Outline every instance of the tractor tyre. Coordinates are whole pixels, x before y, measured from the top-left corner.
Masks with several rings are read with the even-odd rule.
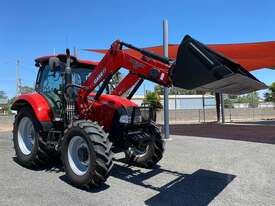
[[[164,142],[161,133],[159,129],[155,124],[151,123],[149,127],[146,128],[143,134],[143,135],[147,135],[147,138],[149,135],[150,140],[145,143],[140,145],[140,144],[133,145],[130,147],[128,149],[125,153],[126,158],[125,158],[127,163],[131,165],[132,165],[145,168],[151,168],[157,164],[162,158],[163,156],[165,143]]]
[[[109,141],[108,136],[104,131],[97,123],[87,120],[77,120],[72,123],[65,132],[64,138],[62,141],[61,152],[62,160],[66,174],[73,186],[84,188],[97,187],[106,181],[109,175],[113,165],[113,154],[111,150],[112,143]]]
[[[26,107],[21,109],[18,113],[15,118],[13,130],[13,140],[16,156],[19,163],[24,166],[30,168],[36,168],[43,165],[47,164],[49,161],[49,155],[46,149],[46,145],[43,141],[41,134],[41,128],[40,124],[37,120],[31,108]]]

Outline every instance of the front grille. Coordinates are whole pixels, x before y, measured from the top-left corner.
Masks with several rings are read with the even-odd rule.
[[[69,123],[73,120],[75,113],[75,107],[74,103],[67,103],[66,108],[66,117],[67,123]]]
[[[154,117],[152,108],[150,107],[140,107],[140,110],[143,121],[147,121],[154,120],[153,116]]]
[[[132,124],[136,122],[140,122],[144,123],[157,120],[156,119],[156,114],[152,107],[131,107],[126,109],[130,118]],[[141,117],[141,121],[140,119]]]

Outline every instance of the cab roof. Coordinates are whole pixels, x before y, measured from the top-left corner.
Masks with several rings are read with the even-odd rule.
[[[40,58],[35,59],[36,65],[39,66],[36,64],[44,65],[48,64],[50,58],[52,57],[56,57],[60,59],[60,61],[64,62],[65,64],[66,60],[66,55],[64,54],[60,54],[56,55],[52,55],[39,57]],[[94,67],[98,65],[98,62],[87,60],[82,60],[78,59],[74,56],[71,56],[71,58],[73,61],[73,63],[71,63],[75,66],[88,67]]]

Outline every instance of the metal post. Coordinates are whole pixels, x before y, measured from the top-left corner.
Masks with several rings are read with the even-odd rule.
[[[225,123],[225,119],[224,104],[224,97],[222,93],[220,93],[220,97],[221,101],[220,99],[221,105],[221,109],[222,123],[224,124]]]
[[[170,135],[169,126],[169,105],[168,88],[166,87],[164,87],[164,135],[165,139],[169,139],[169,133]],[[167,20],[163,20],[163,56],[168,57],[168,22]]]
[[[144,96],[144,98],[147,92],[146,91],[146,86],[147,85],[143,84]]]
[[[20,86],[19,71],[19,60],[17,60],[16,65],[16,95],[19,95],[20,93]]]
[[[206,121],[205,108],[205,97],[203,93],[202,97],[203,111],[203,118],[205,124]]]
[[[77,59],[78,57],[78,50],[75,46],[74,48],[74,55]]]
[[[177,114],[176,116],[177,112],[177,105],[176,100],[177,102],[177,96],[176,95],[177,95],[175,91],[175,102],[174,101],[175,106],[174,104],[175,108],[174,112],[175,114],[175,124],[177,121]]]
[[[198,109],[199,120],[199,124],[201,122],[200,119],[200,109]]]
[[[217,122],[220,123],[220,99],[221,101],[220,97],[220,93],[215,93],[216,107]]]

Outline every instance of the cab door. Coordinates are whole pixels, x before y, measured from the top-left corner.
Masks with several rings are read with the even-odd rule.
[[[37,81],[36,88],[37,92],[44,96],[47,100],[52,110],[54,118],[61,118],[63,109],[62,98],[62,91],[64,87],[64,80],[63,76],[64,72],[64,68],[60,67],[61,68],[56,68],[53,72],[48,65],[44,65],[46,66],[41,67],[39,73],[39,78]]]

